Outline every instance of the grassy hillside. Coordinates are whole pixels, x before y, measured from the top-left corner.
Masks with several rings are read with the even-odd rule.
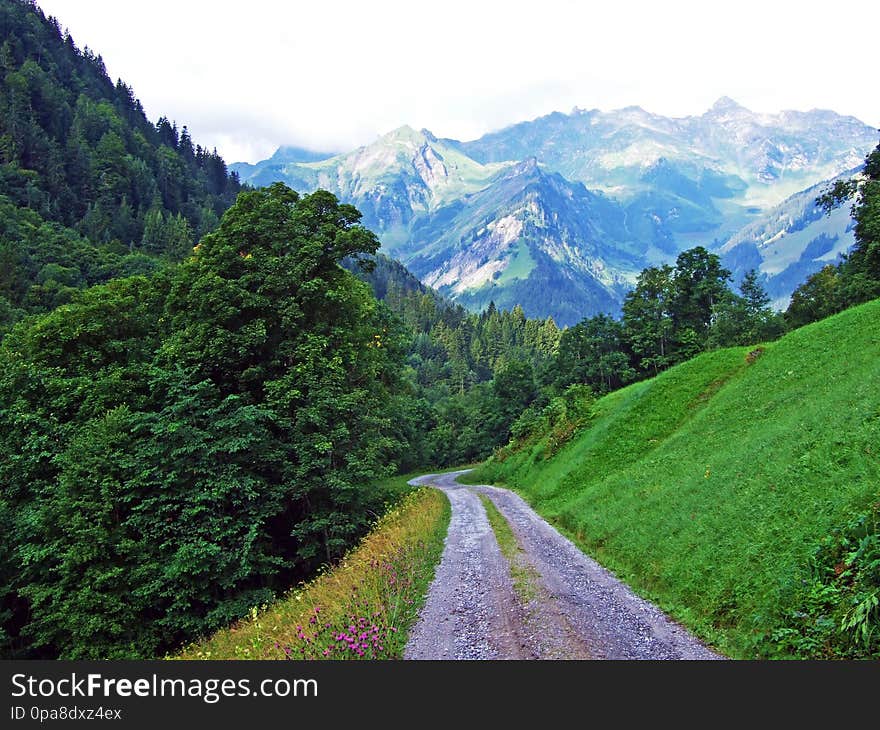
[[[402,657],[409,631],[417,619],[441,556],[450,517],[450,505],[445,495],[439,490],[424,487],[410,493],[379,519],[371,533],[338,564],[309,583],[294,588],[273,604],[253,608],[250,616],[202,641],[186,647],[179,657],[186,659],[398,659]],[[389,479],[386,488],[403,492],[412,488],[406,485],[407,476]]]
[[[590,424],[552,458],[545,441],[514,444],[498,454],[471,478],[504,484],[518,489],[535,507],[626,581],[731,656],[866,656],[878,652],[877,598],[880,593],[880,551],[877,539],[877,513],[880,496],[880,301],[875,301],[790,333],[754,358],[747,347],[710,352],[652,379],[616,392],[596,402]]]

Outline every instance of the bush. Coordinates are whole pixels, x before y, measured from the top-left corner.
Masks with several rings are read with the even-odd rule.
[[[827,537],[816,549],[812,562],[810,579],[802,583],[795,609],[786,613],[780,626],[771,637],[781,651],[806,658],[880,658],[880,520],[880,501],[873,507]]]

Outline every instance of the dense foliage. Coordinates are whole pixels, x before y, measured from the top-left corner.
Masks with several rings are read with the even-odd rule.
[[[557,349],[561,332],[552,319],[540,320],[526,318],[521,307],[500,311],[492,304],[481,314],[470,313],[459,305],[452,304],[421,284],[398,263],[380,255],[373,270],[365,276],[375,291],[400,319],[407,342],[407,358],[403,375],[409,386],[401,401],[400,416],[401,436],[411,444],[402,464],[407,469],[433,465],[444,466],[471,462],[484,458],[508,440],[513,423],[522,411],[540,396],[540,374],[549,368]]]
[[[185,126],[180,130],[164,117],[155,125],[148,120],[129,86],[120,81],[115,84],[108,78],[102,60],[87,48],[80,52],[72,38],[28,0],[7,0],[0,5],[0,272],[0,334],[25,313],[42,312],[69,300],[72,290],[130,273],[142,273],[157,267],[157,259],[180,261],[202,235],[215,228],[221,215],[242,188],[236,176],[228,172],[223,158],[193,142]]]
[[[150,656],[200,632],[225,625],[320,563],[339,555],[366,527],[383,496],[364,487],[392,469],[400,445],[394,434],[393,412],[402,354],[388,310],[338,262],[376,252],[376,237],[356,224],[360,214],[325,192],[304,197],[280,185],[241,195],[215,232],[205,236],[192,257],[168,273],[116,280],[76,295],[71,303],[15,326],[0,345],[0,512],[5,538],[1,569],[6,653],[74,657]]]
[[[785,612],[779,627],[772,632],[771,639],[780,649],[805,658],[880,658],[880,513],[880,500],[867,510],[856,515],[845,524],[834,528],[819,544],[811,557],[809,576],[801,580],[795,593],[794,607]]]
[[[45,312],[70,301],[74,293],[88,286],[131,275],[147,274],[163,267],[159,259],[136,252],[118,251],[96,246],[74,230],[45,220],[36,212],[14,204],[7,197],[0,195],[0,338],[17,321],[28,314]]]

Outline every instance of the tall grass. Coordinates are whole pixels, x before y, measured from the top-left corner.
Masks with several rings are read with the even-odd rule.
[[[379,519],[371,533],[338,564],[309,583],[296,587],[272,605],[253,608],[249,617],[203,641],[187,647],[178,657],[184,659],[394,659],[402,657],[408,634],[418,615],[441,555],[450,516],[449,500],[439,490],[424,488],[408,494],[400,503]]]
[[[755,358],[747,358],[748,347],[711,352],[649,380],[597,400],[591,423],[551,459],[540,440],[504,450],[468,479],[511,485],[583,548],[729,656],[744,657],[869,655],[866,626],[878,614],[870,571],[880,574],[869,543],[853,558],[861,540],[875,540],[862,529],[844,531],[852,521],[865,522],[880,499],[880,301],[875,301],[790,333]],[[837,539],[836,573],[847,579],[851,565],[861,565],[858,583],[866,587],[853,596],[842,587],[837,600],[814,611],[808,604],[820,590],[813,587],[820,547],[835,533],[859,536]],[[834,649],[848,640],[844,622],[857,623],[862,649]],[[816,630],[824,624],[833,626],[810,645],[790,633]],[[794,626],[792,616],[808,616],[810,627]]]

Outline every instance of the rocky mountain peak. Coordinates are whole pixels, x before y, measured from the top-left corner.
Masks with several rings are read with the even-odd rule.
[[[540,167],[537,159],[534,155],[512,165],[506,172],[505,178],[528,177],[535,177],[543,174]]]
[[[291,145],[283,145],[278,147],[274,153],[269,159],[270,162],[277,163],[303,163],[316,162],[328,159],[338,153],[334,152],[324,152]]]
[[[722,96],[711,107],[708,112],[710,114],[725,114],[738,111],[749,111],[747,109],[731,98],[727,96]]]
[[[402,147],[415,149],[421,147],[425,144],[434,145],[440,144],[438,138],[429,130],[425,128],[418,130],[408,125],[403,125],[381,136],[375,141],[365,146],[366,148],[383,147]]]

